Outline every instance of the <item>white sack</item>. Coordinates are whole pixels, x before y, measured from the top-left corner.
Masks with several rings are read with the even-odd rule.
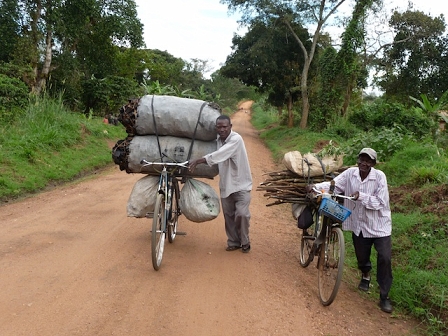
[[[182,212],[188,220],[199,223],[215,219],[220,214],[220,202],[219,197],[213,188],[206,183],[196,179],[191,178],[186,181],[180,193],[180,207]]]
[[[184,98],[169,96],[145,95],[140,100],[137,110],[138,114],[135,123],[136,135],[168,135],[172,136],[192,138],[196,129],[195,139],[207,141],[214,140],[217,134],[215,128],[216,120],[221,114],[220,110],[201,100]],[[201,105],[206,104],[200,114]]]
[[[284,154],[283,163],[287,169],[301,176],[308,177],[313,177],[331,173],[336,171],[342,167],[343,163],[343,158],[341,155],[337,156],[327,156],[321,159],[321,163],[318,159],[313,153],[308,153],[303,155],[303,157],[299,151],[293,151]]]
[[[128,168],[128,173],[154,173],[155,166],[142,167],[141,160],[145,159],[150,162],[161,162],[158,146],[157,137],[153,135],[135,136],[131,141],[129,145]],[[168,136],[159,136],[159,140],[161,151],[168,157],[164,157],[164,162],[183,162],[187,160],[188,155],[192,141],[191,139]],[[216,141],[205,141],[195,140],[193,146],[190,160],[200,158],[207,154],[211,153],[217,149]],[[186,176],[212,178],[218,175],[218,165],[209,166],[206,164],[201,164],[196,167],[193,173],[185,171]],[[160,166],[155,168],[160,170]]]
[[[127,216],[141,218],[145,217],[147,213],[153,213],[154,211],[158,187],[159,177],[157,176],[145,176],[138,180],[135,184],[132,190],[128,200],[127,207]]]

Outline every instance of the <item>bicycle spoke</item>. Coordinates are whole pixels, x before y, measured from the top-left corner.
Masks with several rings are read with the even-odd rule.
[[[344,239],[342,230],[336,227],[331,229],[330,233],[320,251],[318,269],[318,276],[319,294],[321,302],[325,307],[332,303],[336,296],[342,279],[345,250]]]

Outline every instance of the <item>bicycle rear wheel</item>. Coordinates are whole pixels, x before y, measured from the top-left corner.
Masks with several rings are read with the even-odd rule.
[[[179,189],[178,184],[176,180],[173,180],[171,195],[171,202],[168,221],[167,220],[168,230],[168,241],[172,244],[176,236],[178,223],[178,217],[180,213],[179,208],[178,199],[179,201]]]
[[[164,248],[166,231],[165,232],[166,225],[165,194],[157,194],[154,212],[152,228],[151,243],[152,263],[155,270],[159,269],[162,261]]]
[[[320,228],[319,219],[319,215],[316,210],[314,217],[314,221],[312,225],[307,229],[302,230],[302,233],[299,257],[299,261],[301,266],[305,268],[311,263],[314,258],[314,250],[312,250],[314,242],[318,236]]]
[[[338,227],[332,227],[320,251],[318,266],[318,279],[319,295],[322,305],[327,306],[333,302],[336,296],[342,279],[345,254],[345,243],[342,230]]]

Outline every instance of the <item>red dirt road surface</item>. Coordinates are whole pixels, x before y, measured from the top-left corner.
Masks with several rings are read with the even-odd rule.
[[[247,255],[237,251],[225,252],[226,240],[222,213],[213,221],[202,223],[189,222],[184,216],[179,219],[179,230],[187,232],[186,236],[177,236],[173,244],[167,242],[161,268],[157,272],[152,267],[150,249],[150,219],[127,218],[126,204],[134,183],[144,175],[127,174],[115,166],[86,180],[54,189],[20,201],[0,206],[0,336],[113,335],[217,335],[412,335],[416,323],[381,312],[374,302],[369,301],[358,292],[355,284],[343,283],[333,304],[323,308],[318,299],[316,261],[304,270],[297,261],[301,235],[292,217],[289,205],[265,207],[268,201],[255,187],[265,179],[264,173],[285,168],[275,166],[270,155],[250,123],[249,106],[244,106],[232,117],[233,129],[243,136],[250,159],[254,181],[251,208],[251,251]],[[218,178],[206,181],[218,191]]]

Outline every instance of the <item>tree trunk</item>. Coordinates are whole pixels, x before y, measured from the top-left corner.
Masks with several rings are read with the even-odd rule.
[[[52,32],[51,28],[47,26],[46,44],[45,63],[44,61],[43,67],[39,75],[39,78],[34,91],[36,94],[40,94],[45,88],[46,84],[46,81],[49,75],[51,65],[52,57]]]
[[[307,123],[309,114],[309,101],[307,83],[308,72],[310,65],[310,61],[308,61],[309,59],[308,58],[305,62],[304,67],[302,73],[301,84],[302,108],[302,112],[301,116],[300,127],[301,129],[305,129],[307,127]]]
[[[287,106],[288,112],[288,128],[292,128],[294,125],[294,119],[292,107],[292,95],[290,94],[288,98],[288,102]]]

